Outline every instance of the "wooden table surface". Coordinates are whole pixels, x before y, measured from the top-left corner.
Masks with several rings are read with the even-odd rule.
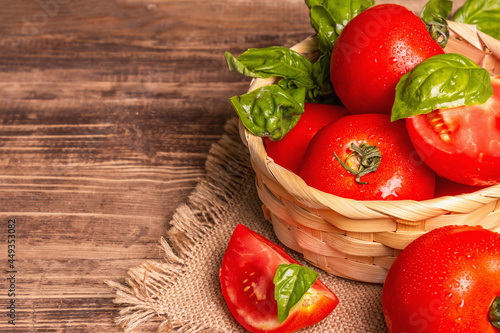
[[[257,1],[253,0],[158,0],[154,1],[132,0],[40,0],[2,0],[0,14],[0,252],[1,259],[0,332],[122,332],[113,322],[120,309],[112,303],[114,293],[103,281],[107,279],[123,282],[128,269],[147,259],[162,259],[157,245],[178,205],[184,203],[204,171],[204,163],[211,145],[220,138],[225,122],[235,114],[228,101],[229,97],[246,90],[249,80],[227,70],[223,55],[226,50],[238,54],[249,48],[293,43],[312,33],[305,4],[300,0]],[[9,273],[7,237],[9,231],[15,231],[15,274]],[[15,326],[8,323],[8,305],[15,298]],[[15,297],[8,297],[9,275],[15,275]],[[15,229],[9,227],[9,220],[15,220]]]
[[[204,163],[211,145],[219,139],[226,121],[235,115],[227,99],[235,94],[244,92],[249,80],[227,70],[222,53],[227,50],[237,55],[248,48],[281,45],[289,46],[311,34],[307,7],[302,0],[150,0],[38,0],[0,0],[0,211],[1,303],[0,332],[122,332],[113,322],[120,308],[112,303],[114,293],[103,281],[108,279],[123,282],[128,269],[147,259],[161,259],[158,241],[165,231],[176,207],[185,201],[204,171]],[[12,300],[15,305],[15,320],[8,317]],[[13,239],[15,252],[9,257],[8,241]],[[153,329],[159,321],[146,326],[143,330]]]

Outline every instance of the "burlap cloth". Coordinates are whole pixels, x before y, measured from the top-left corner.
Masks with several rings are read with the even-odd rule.
[[[160,316],[164,321],[156,332],[246,332],[231,315],[221,293],[218,272],[229,239],[236,225],[241,223],[282,246],[274,234],[270,223],[265,220],[255,186],[254,173],[251,167],[248,150],[241,142],[238,133],[238,121],[232,118],[226,125],[225,135],[211,148],[206,164],[206,176],[198,184],[186,203],[177,209],[165,237],[160,240],[160,246],[165,254],[165,260],[149,261],[130,269],[125,283],[106,281],[116,292],[115,303],[123,307],[116,321],[126,331],[132,330],[154,316]],[[319,278],[338,296],[341,304],[322,322],[300,332],[386,332],[381,305],[381,285],[362,283],[331,276],[313,267],[320,274]],[[289,254],[303,264],[308,265],[297,253],[287,250]]]

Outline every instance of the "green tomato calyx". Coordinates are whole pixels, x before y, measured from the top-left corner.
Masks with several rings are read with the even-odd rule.
[[[431,37],[443,48],[445,47],[448,41],[450,36],[449,27],[447,22],[445,18],[439,17],[435,17],[436,21],[427,21],[423,20],[424,23]]]
[[[497,328],[500,329],[500,294],[492,303],[489,310],[489,319],[492,325]]]
[[[380,165],[381,161],[381,152],[377,146],[370,145],[366,143],[362,143],[358,146],[354,142],[350,144],[350,149],[353,151],[347,157],[345,162],[340,159],[334,151],[334,156],[337,161],[348,171],[354,175],[356,175],[356,182],[359,184],[368,184],[367,182],[363,182],[359,179],[363,176],[369,173],[376,171]]]

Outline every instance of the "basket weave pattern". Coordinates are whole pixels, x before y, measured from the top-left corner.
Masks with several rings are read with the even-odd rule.
[[[399,252],[411,242],[426,232],[447,225],[479,225],[494,231],[500,231],[500,185],[496,185],[468,194],[435,198],[423,201],[402,200],[398,201],[359,201],[340,197],[320,191],[308,186],[300,177],[275,163],[266,153],[262,138],[255,136],[248,132],[240,122],[240,134],[243,142],[250,151],[252,166],[256,173],[256,185],[266,219],[272,223],[277,237],[288,247],[302,254],[309,262],[331,274],[354,280],[376,283],[383,283],[389,269]],[[494,75],[500,74],[500,43],[495,39],[476,30],[474,26],[450,22],[451,36],[445,51],[464,54]],[[317,41],[314,37],[310,37],[291,48],[313,61],[318,55]],[[253,79],[249,91],[274,83],[276,79]]]

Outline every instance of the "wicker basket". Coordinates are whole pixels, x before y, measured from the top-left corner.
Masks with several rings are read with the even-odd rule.
[[[491,230],[500,231],[500,185],[496,185],[468,194],[443,197],[422,201],[403,200],[399,201],[358,201],[340,197],[320,191],[308,186],[300,177],[275,163],[266,153],[262,138],[251,135],[240,122],[240,133],[242,140],[250,151],[252,166],[256,173],[256,185],[266,219],[272,223],[277,237],[288,247],[302,254],[304,258],[316,266],[331,274],[354,280],[376,283],[383,283],[389,268],[400,251],[418,237],[430,230],[447,225],[479,225]],[[494,75],[500,74],[500,45],[497,40],[476,30],[474,26],[450,22],[452,36],[445,51],[464,54]],[[318,55],[316,38],[310,37],[291,48],[313,60]],[[255,79],[251,84],[249,91],[273,83],[275,79]]]

